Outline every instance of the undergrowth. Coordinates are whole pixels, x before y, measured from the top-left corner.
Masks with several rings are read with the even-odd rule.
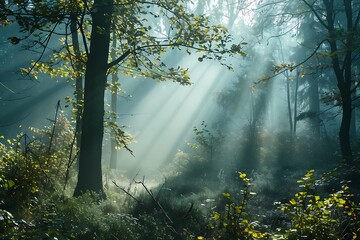
[[[339,167],[320,175],[316,175],[314,170],[307,171],[304,176],[298,177],[299,172],[283,169],[276,171],[261,169],[246,174],[230,168],[219,168],[214,164],[221,153],[218,148],[220,143],[215,141],[216,136],[205,130],[196,129],[197,143],[189,145],[193,152],[179,152],[178,162],[181,166],[171,177],[167,177],[164,183],[151,189],[147,187],[145,180],[131,182],[130,187],[121,187],[108,181],[108,199],[102,202],[92,193],[87,193],[77,198],[70,197],[74,186],[73,180],[76,176],[76,161],[77,153],[73,130],[65,118],[59,117],[56,128],[52,126],[41,130],[32,128],[32,135],[20,134],[17,139],[3,141],[0,146],[0,238],[6,240],[29,239],[101,239],[131,239],[177,240],[188,239],[286,239],[291,240],[300,239],[343,240],[360,238],[359,204],[355,182],[359,175],[356,168]]]

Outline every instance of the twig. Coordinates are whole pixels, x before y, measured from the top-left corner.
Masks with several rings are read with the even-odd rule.
[[[112,181],[114,185],[125,193],[133,199],[138,203],[142,205],[144,205],[143,203],[136,198],[130,193],[126,190],[118,185],[114,179],[113,181]]]
[[[172,224],[173,224],[173,222],[161,205],[155,198],[152,192],[148,189],[144,183],[144,181],[145,177],[144,176],[142,181],[138,181],[134,180],[136,184],[141,184],[146,191],[162,212],[168,221]]]
[[[43,57],[48,46],[53,33],[58,25],[58,23],[56,23],[46,38],[45,37],[44,43],[40,43],[42,46],[43,44],[43,50],[41,52],[39,57],[38,58],[32,65],[25,76],[29,76],[30,74]]]
[[[50,151],[52,146],[53,136],[54,138],[55,129],[57,121],[58,111],[60,107],[60,100],[58,100],[55,114],[55,118],[53,122],[53,126],[51,134],[49,146],[48,150],[48,154],[50,154]]]
[[[70,169],[72,165],[77,157],[79,153],[79,151],[78,149],[74,157],[72,159],[72,154],[74,145],[76,140],[77,134],[76,134],[77,132],[75,131],[74,135],[70,148],[69,158],[68,159],[66,172],[65,177],[65,181],[63,189],[63,191],[65,191],[68,181],[69,177]]]

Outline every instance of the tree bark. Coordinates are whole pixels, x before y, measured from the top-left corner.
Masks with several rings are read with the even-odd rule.
[[[286,71],[285,75],[286,79],[285,78],[287,89],[287,102],[288,114],[289,122],[290,132],[290,136],[293,137],[293,126],[292,113],[291,104],[290,87],[290,78],[288,73]]]
[[[117,167],[117,161],[116,138],[116,134],[115,129],[111,129],[111,135],[110,139],[111,143],[110,158],[110,169],[116,169]],[[112,76],[112,83],[114,87],[113,91],[111,91],[111,110],[117,117],[117,94],[118,94],[117,90],[117,86],[119,78],[117,74],[118,73],[113,73]],[[112,59],[114,60],[116,56],[115,50],[117,45],[116,41],[116,37],[114,34],[113,39],[113,43],[112,48],[113,46],[112,53]],[[117,118],[115,118],[114,121],[117,121]]]
[[[92,191],[101,194],[102,197],[106,197],[103,190],[101,161],[102,151],[104,111],[104,96],[107,77],[111,19],[113,8],[113,0],[95,0],[92,11],[92,28],[90,44],[90,50],[86,66],[84,96],[84,105],[82,123],[81,146],[79,165],[78,181],[75,189],[74,196],[78,196],[87,191]]]
[[[294,119],[293,117],[294,121],[293,134],[294,138],[296,138],[297,122],[296,118],[297,114],[297,110],[298,94],[299,78],[299,73],[297,70],[296,77],[296,83],[294,93],[294,115],[293,113]]]
[[[75,85],[76,107],[76,128],[75,126],[76,142],[77,147],[78,151],[80,149],[81,141],[81,119],[83,108],[83,78],[79,75],[79,71],[81,71],[80,66],[80,47],[77,30],[77,15],[72,13],[71,18],[70,29],[72,38],[72,42],[74,50],[75,57],[74,66],[76,73]]]
[[[343,160],[347,163],[351,163],[353,159],[351,146],[350,143],[350,137],[351,115],[352,115],[350,91],[346,91],[348,90],[346,89],[341,92],[342,102],[342,108],[343,108],[341,125],[340,127],[339,136],[341,152]]]
[[[319,117],[320,110],[319,89],[319,85],[318,78],[317,76],[315,77],[311,77],[309,80],[309,110],[313,115],[313,117],[309,118],[309,121],[311,129],[311,134],[314,139],[319,140],[320,140],[320,115]]]

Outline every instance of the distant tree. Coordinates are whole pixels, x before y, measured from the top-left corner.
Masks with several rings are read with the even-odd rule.
[[[110,89],[111,98],[110,102],[111,114],[115,115],[115,120],[116,122],[117,114],[117,101],[118,89],[119,79],[118,75],[115,71],[111,76],[112,80],[112,86]],[[110,169],[116,169],[117,167],[117,154],[116,133],[116,129],[112,128],[111,130],[110,139]],[[117,42],[116,35],[114,32],[112,42],[111,57],[114,59],[116,56],[116,48]]]
[[[331,0],[314,1],[302,0],[301,2],[291,1],[284,1],[264,3],[264,6],[269,5],[274,6],[279,5],[283,10],[271,15],[274,19],[268,23],[277,23],[278,26],[282,22],[293,22],[293,24],[285,24],[285,28],[280,35],[272,36],[271,38],[281,36],[292,32],[299,27],[299,23],[310,20],[310,24],[317,25],[316,31],[323,32],[322,39],[313,39],[313,51],[302,60],[296,63],[282,64],[274,68],[274,75],[278,75],[287,71],[292,71],[297,68],[302,66],[315,56],[322,61],[326,62],[330,59],[333,72],[333,78],[336,79],[339,95],[336,99],[342,108],[342,115],[339,133],[339,139],[342,157],[347,163],[351,163],[353,158],[350,142],[350,130],[352,111],[352,104],[353,98],[357,98],[354,93],[360,82],[353,78],[353,70],[355,63],[359,57],[358,53],[360,45],[359,38],[360,3],[350,0],[344,0],[343,2]],[[315,125],[318,114],[312,114],[320,108],[316,102],[318,86],[314,80],[310,85],[311,106],[311,110],[301,117],[312,116]]]

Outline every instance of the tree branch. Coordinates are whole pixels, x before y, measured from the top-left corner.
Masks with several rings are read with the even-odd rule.
[[[127,57],[130,55],[131,51],[129,48],[128,50],[123,53],[120,57],[109,63],[108,64],[108,68],[112,68],[111,67],[116,65],[121,62]]]
[[[29,75],[39,62],[42,58],[44,55],[51,38],[52,34],[55,30],[58,24],[59,23],[56,23],[49,34],[44,41],[44,43],[43,50],[42,50],[40,55],[37,60],[33,63],[31,67],[27,72],[25,76],[29,76]]]
[[[293,66],[285,68],[283,70],[276,73],[269,77],[269,79],[284,73],[285,72],[290,69],[292,71],[294,69],[295,69],[300,66],[306,62],[311,58],[317,53],[317,51],[326,40],[327,42],[327,39],[323,39],[325,40],[322,40],[314,50],[306,59],[299,63]]]
[[[355,28],[357,28],[358,25],[360,20],[360,10],[359,10],[355,20],[354,27]]]
[[[119,189],[121,190],[126,194],[136,201],[138,203],[141,205],[143,205],[143,203],[141,202],[130,193],[126,190],[118,185],[114,179],[113,181],[112,181],[115,186]]]
[[[326,24],[321,18],[312,5],[309,4],[306,0],[302,0],[310,9],[315,15],[316,17],[323,26],[327,29],[328,29],[328,26]]]

